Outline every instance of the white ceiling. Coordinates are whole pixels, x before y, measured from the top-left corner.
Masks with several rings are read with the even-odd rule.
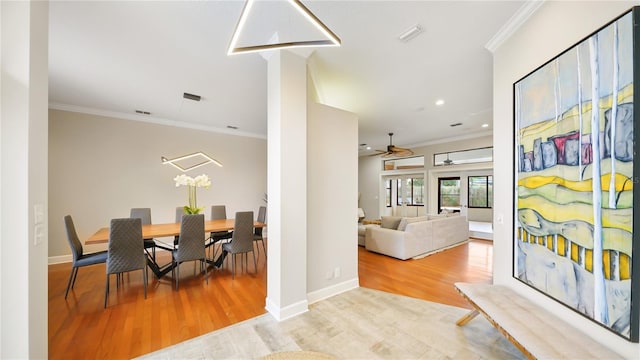
[[[77,110],[114,115],[127,118],[262,137],[266,136],[267,111],[266,96],[266,61],[258,54],[226,55],[228,45],[245,1],[143,1],[139,2],[87,1],[55,1],[50,3],[49,97],[52,108]],[[521,1],[318,1],[303,0],[304,4],[342,40],[342,47],[318,48],[309,59],[309,69],[323,103],[359,114],[359,142],[372,145],[376,149],[384,149],[389,140],[387,133],[393,131],[396,146],[413,146],[450,138],[490,132],[492,121],[492,56],[485,46],[525,2]],[[282,6],[263,6],[252,12],[253,19],[276,19],[269,11],[282,11]],[[397,40],[399,35],[417,23],[425,30],[422,34],[406,43]],[[203,100],[198,102],[182,99],[183,92],[201,95]],[[445,99],[445,106],[435,106],[436,99]],[[149,111],[151,115],[136,115],[135,110]],[[453,127],[449,125],[459,122],[464,125]],[[490,124],[489,128],[480,128],[483,123]],[[237,130],[228,129],[227,125],[236,126]]]

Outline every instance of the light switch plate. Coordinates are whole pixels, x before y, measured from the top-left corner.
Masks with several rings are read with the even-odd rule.
[[[44,226],[40,224],[34,226],[34,245],[39,245],[43,243],[44,237]]]
[[[45,218],[44,209],[44,205],[42,204],[35,204],[34,207],[34,223],[35,225],[44,224],[44,216]]]

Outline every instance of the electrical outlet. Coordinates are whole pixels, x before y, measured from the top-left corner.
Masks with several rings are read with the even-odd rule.
[[[339,278],[341,275],[341,269],[340,267],[336,267],[333,272],[334,278]]]

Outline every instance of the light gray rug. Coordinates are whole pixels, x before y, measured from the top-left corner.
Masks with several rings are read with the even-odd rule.
[[[463,327],[456,326],[454,322],[469,310],[363,288],[358,288],[310,305],[310,311],[279,323],[271,315],[266,314],[143,356],[139,359],[255,359],[272,353],[286,351],[311,351],[329,354],[341,359],[525,359],[522,354],[482,317],[478,317]]]

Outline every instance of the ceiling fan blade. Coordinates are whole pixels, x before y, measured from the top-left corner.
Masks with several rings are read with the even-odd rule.
[[[389,153],[387,152],[389,151],[377,150],[373,150],[377,152],[376,153],[368,155],[371,156],[377,156],[385,154]]]
[[[413,153],[413,151],[409,149],[393,146],[391,147],[391,151],[397,154],[406,155],[412,155]]]

